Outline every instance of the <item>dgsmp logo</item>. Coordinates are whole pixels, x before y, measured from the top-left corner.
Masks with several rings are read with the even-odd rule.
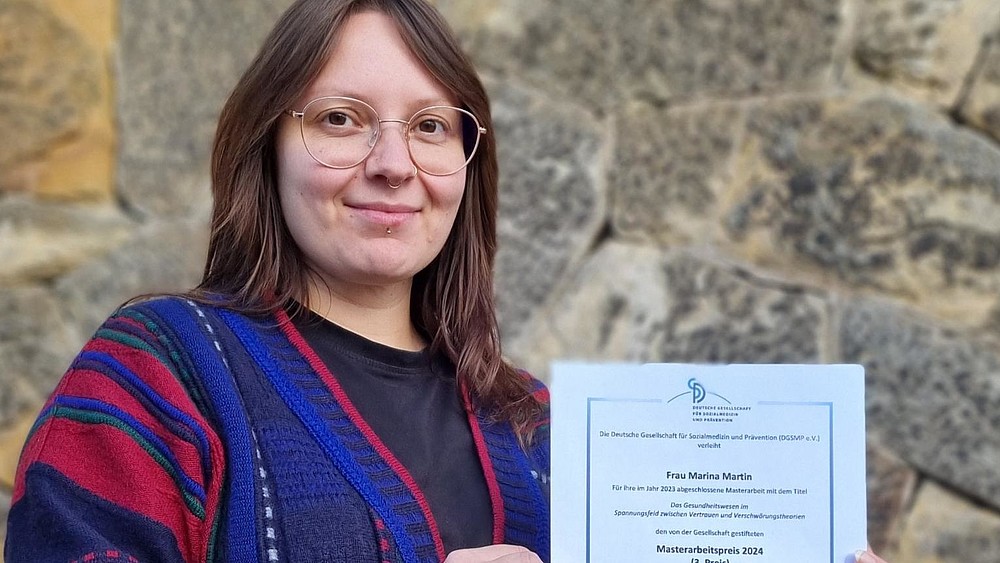
[[[687,383],[687,386],[690,391],[678,394],[666,402],[670,403],[675,400],[690,394],[692,398],[692,404],[701,404],[710,396],[719,398],[727,404],[732,404],[729,400],[719,394],[709,391],[695,378],[690,378]]]

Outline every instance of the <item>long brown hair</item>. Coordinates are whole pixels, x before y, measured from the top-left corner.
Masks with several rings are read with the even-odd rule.
[[[228,99],[221,113],[212,156],[212,186],[214,203],[208,255],[202,281],[193,293],[200,298],[224,296],[227,305],[251,314],[264,314],[296,302],[308,305],[309,268],[284,223],[277,192],[275,136],[278,120],[317,76],[335,44],[340,29],[351,16],[362,11],[378,11],[392,18],[407,45],[422,63],[487,130],[466,173],[466,187],[453,228],[437,258],[414,278],[411,307],[412,322],[430,338],[432,349],[446,354],[456,365],[460,385],[478,405],[490,408],[498,419],[510,422],[523,440],[528,438],[541,407],[531,393],[529,381],[502,359],[493,295],[493,269],[497,237],[498,169],[488,96],[474,69],[441,15],[423,0],[298,0],[284,13]]]

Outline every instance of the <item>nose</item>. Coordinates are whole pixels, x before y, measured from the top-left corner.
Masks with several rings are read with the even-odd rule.
[[[373,148],[365,163],[366,173],[370,179],[378,181],[384,180],[389,187],[397,188],[407,180],[416,176],[417,169],[409,153],[406,135],[407,122],[402,120],[390,119],[379,120],[380,131]]]

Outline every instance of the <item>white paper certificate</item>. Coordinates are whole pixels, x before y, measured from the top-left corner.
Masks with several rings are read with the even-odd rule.
[[[559,363],[552,366],[552,563],[645,563],[845,563],[866,546],[866,514],[864,384],[863,367],[854,365],[695,365],[673,364],[624,365]]]

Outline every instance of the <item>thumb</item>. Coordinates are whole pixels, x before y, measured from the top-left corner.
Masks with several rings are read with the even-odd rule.
[[[876,557],[869,551],[859,550],[855,552],[855,558],[857,563],[884,563],[882,560]]]

